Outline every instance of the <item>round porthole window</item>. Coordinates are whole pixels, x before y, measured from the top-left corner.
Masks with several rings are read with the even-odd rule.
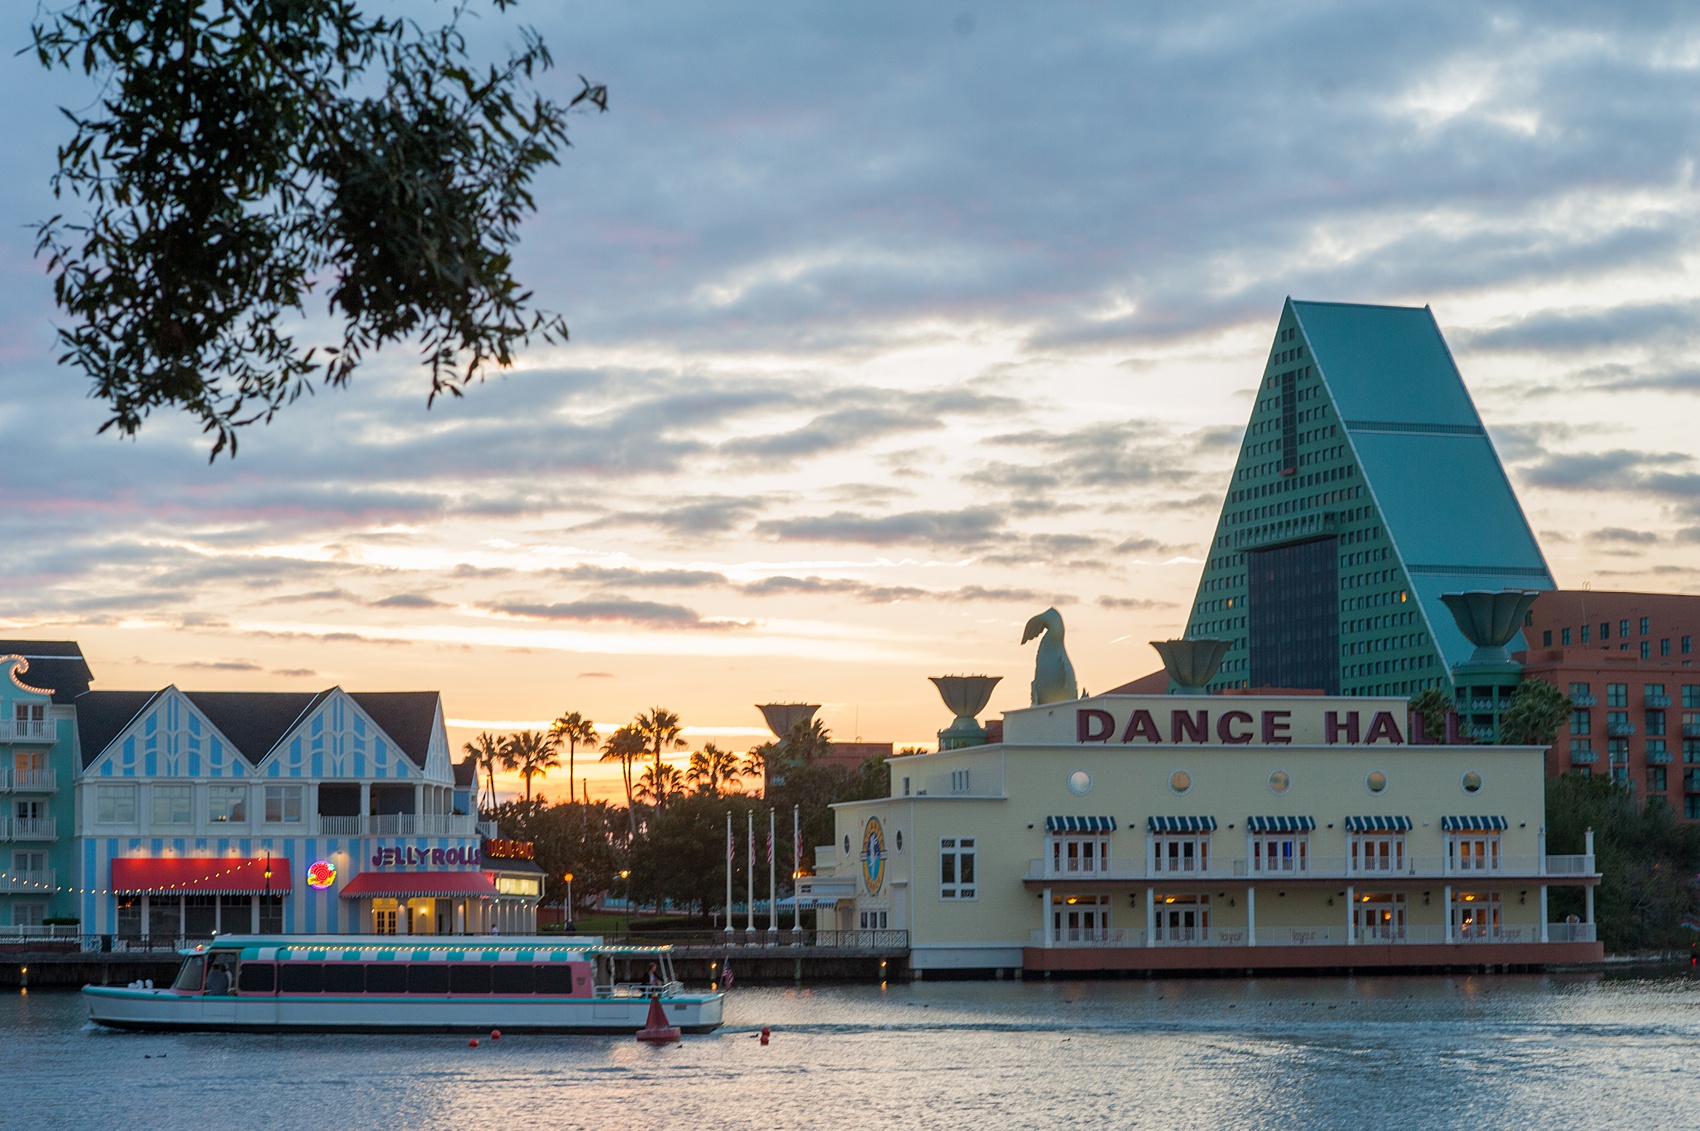
[[[846,857],[848,857],[851,851],[850,838],[847,833],[844,838],[844,852]]]
[[[1463,790],[1469,794],[1474,794],[1482,788],[1483,782],[1482,774],[1475,771],[1469,771],[1462,776],[1461,783]]]
[[[1286,771],[1276,770],[1269,777],[1268,784],[1270,791],[1277,795],[1283,795],[1290,789],[1291,783],[1290,775]]]
[[[1067,787],[1070,792],[1078,796],[1087,794],[1092,788],[1092,779],[1090,774],[1083,770],[1076,770],[1067,778]]]
[[[1170,775],[1169,786],[1175,794],[1184,794],[1188,792],[1193,784],[1189,772],[1182,770],[1176,770]]]
[[[903,834],[901,830],[897,830],[894,835],[894,840],[896,851],[900,853],[903,851]]]
[[[1373,771],[1366,776],[1365,783],[1367,790],[1373,794],[1378,794],[1385,790],[1387,783],[1386,774],[1380,771]]]

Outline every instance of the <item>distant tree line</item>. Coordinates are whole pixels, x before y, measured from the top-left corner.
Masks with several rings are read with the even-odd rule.
[[[832,748],[830,732],[817,720],[798,724],[782,739],[758,745],[740,756],[709,743],[692,752],[684,772],[663,760],[668,753],[686,749],[679,715],[656,706],[603,738],[580,712],[564,713],[546,732],[524,731],[504,736],[481,734],[463,748],[480,769],[480,814],[499,823],[504,836],[533,842],[536,861],[545,873],[545,903],[565,899],[565,875],[572,872],[575,915],[605,894],[658,905],[665,901],[703,916],[725,909],[727,814],[731,815],[737,846],[733,868],[734,899],[741,902],[747,889],[747,830],[753,813],[757,840],[755,856],[757,899],[767,898],[767,812],[775,811],[775,867],[782,900],[791,894],[793,807],[801,818],[804,874],[814,872],[814,846],[833,839],[832,803],[887,795],[889,778],[883,755],[852,769],[823,760]],[[626,806],[576,796],[575,758],[580,749],[599,751],[599,760],[621,766]],[[568,800],[553,802],[533,794],[533,780],[561,767],[564,751],[569,779]],[[525,784],[525,797],[497,803],[493,778],[498,768],[518,773]]]

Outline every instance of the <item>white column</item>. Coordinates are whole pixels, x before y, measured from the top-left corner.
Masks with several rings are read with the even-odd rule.
[[[1539,830],[1537,844],[1537,855],[1538,875],[1547,875],[1547,832],[1546,827],[1543,823]]]
[[[1055,940],[1053,924],[1052,901],[1052,889],[1047,887],[1042,890],[1042,917],[1044,946],[1048,948],[1052,946]]]
[[[1247,913],[1247,946],[1256,947],[1255,914],[1255,886],[1248,885],[1246,889]]]
[[[1591,827],[1585,830],[1585,854],[1591,861],[1595,854],[1594,841],[1594,833]]]
[[[1347,944],[1352,945],[1356,943],[1354,930],[1355,910],[1355,887],[1349,884],[1346,890],[1346,912]]]
[[[1443,885],[1444,941],[1450,943],[1454,942],[1452,924],[1452,889],[1451,884]]]
[[[1594,923],[1595,909],[1595,888],[1592,884],[1585,887],[1585,912],[1584,921],[1590,923]]]
[[[1154,887],[1146,886],[1145,892],[1146,947],[1153,947],[1155,940],[1155,918]],[[1148,834],[1147,843],[1147,855],[1150,856],[1150,840]]]
[[[725,929],[729,932],[733,930],[732,913],[733,903],[732,884],[735,859],[734,840],[731,810],[727,814],[726,832],[727,840],[726,865],[725,920]]]
[[[753,889],[754,878],[754,839],[753,808],[747,812],[747,834],[748,838],[747,853],[748,864],[747,875],[747,921],[746,930],[747,934],[754,934],[755,928]]]
[[[1543,943],[1549,942],[1548,910],[1548,887],[1543,884],[1539,890],[1539,902],[1540,918],[1539,941]]]
[[[769,930],[777,935],[778,929],[778,910],[776,880],[776,862],[779,854],[776,842],[775,810],[770,808],[770,822],[768,842],[769,846],[770,909],[769,920]]]
[[[359,812],[360,822],[359,829],[363,831],[370,831],[369,816],[371,805],[371,783],[363,781],[360,785],[360,793]]]
[[[150,933],[151,896],[144,895],[140,897],[141,903],[141,933],[143,937],[148,937]],[[116,921],[113,927],[116,931]],[[116,896],[114,902],[116,903]]]
[[[1145,872],[1149,878],[1155,871],[1154,834],[1148,829],[1145,836]]]

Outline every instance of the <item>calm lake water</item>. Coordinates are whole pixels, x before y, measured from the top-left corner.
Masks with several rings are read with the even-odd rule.
[[[511,1037],[470,1050],[464,1038],[437,1036],[159,1036],[107,1033],[88,1024],[76,993],[40,991],[0,996],[0,1029],[9,1070],[0,1126],[31,1129],[232,1128],[268,1129],[846,1127],[1456,1128],[1689,1127],[1700,1125],[1700,980],[1683,973],[1651,977],[1581,975],[1130,982],[953,983],[789,990],[740,987],[729,1004],[726,1030],[656,1051],[627,1038]],[[754,1037],[762,1024],[774,1029],[768,1048]]]

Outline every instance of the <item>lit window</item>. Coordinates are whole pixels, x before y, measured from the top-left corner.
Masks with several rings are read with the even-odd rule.
[[[236,786],[214,785],[209,788],[209,820],[213,822],[246,822],[246,803],[248,791],[247,786]]]

